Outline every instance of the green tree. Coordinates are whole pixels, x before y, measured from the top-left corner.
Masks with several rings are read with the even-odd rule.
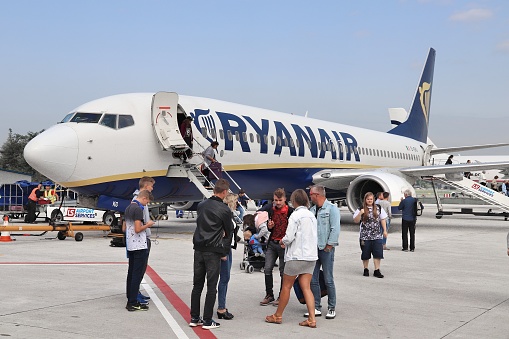
[[[23,156],[23,152],[24,148],[29,141],[45,130],[37,132],[29,132],[25,135],[14,133],[9,128],[9,134],[7,140],[0,149],[0,168],[25,173],[32,174],[33,180],[37,181],[46,179],[45,177],[33,169],[25,160]]]

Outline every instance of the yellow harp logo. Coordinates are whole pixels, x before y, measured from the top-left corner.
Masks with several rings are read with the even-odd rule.
[[[428,125],[428,115],[430,103],[430,90],[431,86],[428,82],[423,82],[421,87],[420,85],[419,89],[420,97],[420,102],[422,110],[423,111],[426,122]]]

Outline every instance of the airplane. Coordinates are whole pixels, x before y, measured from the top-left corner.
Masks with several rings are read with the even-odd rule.
[[[509,161],[509,157],[502,155],[473,155],[463,156],[458,153],[458,150],[452,149],[450,153],[435,154],[430,158],[430,163],[436,165],[444,165],[451,153],[454,155],[452,161],[453,164],[466,164],[469,160],[473,163],[500,162],[505,162]],[[495,176],[498,176],[497,182],[499,185],[509,179],[509,170],[507,169],[499,169],[485,170],[485,177],[488,183],[491,183]],[[404,108],[388,108],[392,128],[397,126],[407,119],[408,113]],[[478,182],[481,171],[471,172],[471,179]],[[433,145],[436,149],[436,146],[428,137],[427,142],[428,145]],[[491,147],[496,147],[505,146],[505,144],[496,144]]]
[[[509,162],[465,165],[429,166],[429,159],[436,150],[427,144],[428,126],[436,51],[430,48],[415,94],[408,119],[387,133],[212,99],[180,95],[174,92],[134,93],[109,96],[86,103],[69,112],[60,123],[47,129],[29,142],[24,149],[24,157],[33,168],[56,182],[79,193],[81,203],[90,207],[120,211],[128,204],[141,176],[152,176],[157,181],[153,193],[155,200],[161,202],[194,202],[203,200],[202,190],[185,176],[175,177],[170,169],[201,165],[203,159],[200,154],[213,141],[218,141],[217,157],[230,179],[253,199],[271,199],[275,188],[284,187],[287,193],[316,184],[325,185],[329,200],[345,198],[349,209],[353,211],[361,206],[365,192],[389,191],[394,212],[398,214],[397,207],[405,189],[410,189],[415,194],[412,185],[421,176],[508,167]],[[185,166],[179,156],[187,147],[179,131],[179,125],[188,116],[193,118],[193,156]]]

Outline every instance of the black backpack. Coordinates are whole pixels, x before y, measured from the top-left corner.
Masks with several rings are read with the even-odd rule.
[[[424,207],[422,203],[417,199],[415,199],[414,210],[414,217],[421,216],[423,212]]]

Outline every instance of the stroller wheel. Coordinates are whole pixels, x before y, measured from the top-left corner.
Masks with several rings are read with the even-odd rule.
[[[255,268],[251,265],[247,265],[245,269],[246,272],[249,273],[253,273],[254,269]]]

